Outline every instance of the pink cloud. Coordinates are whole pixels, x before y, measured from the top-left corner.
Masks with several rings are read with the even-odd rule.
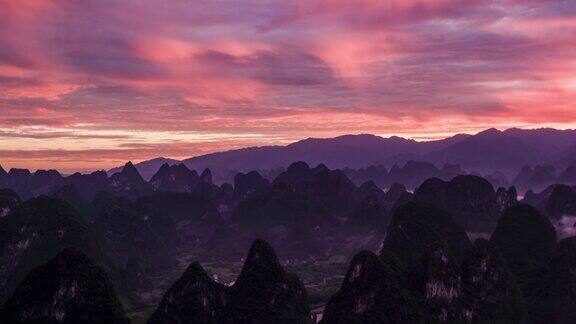
[[[474,129],[479,125],[537,125],[547,122],[570,128],[576,121],[576,113],[570,104],[576,100],[576,37],[576,5],[573,1],[528,0],[480,1],[454,0],[268,1],[142,1],[89,0],[85,1],[0,1],[0,127],[11,128],[10,143],[16,143],[15,133],[27,127],[82,128],[85,136],[98,137],[97,131],[110,130],[135,133],[144,131],[167,132],[189,131],[236,134],[259,133],[260,143],[314,136],[331,136],[346,132],[398,133],[419,138],[446,135],[444,131],[427,125],[449,124],[453,133]],[[188,151],[170,145],[171,151],[139,149],[142,159],[161,153],[168,156],[189,155],[237,146],[229,141],[217,147],[207,142]],[[77,144],[69,138],[61,140],[64,150]],[[113,149],[120,149],[124,139],[118,139]],[[71,150],[80,158],[82,149]],[[52,158],[57,150],[44,155]]]

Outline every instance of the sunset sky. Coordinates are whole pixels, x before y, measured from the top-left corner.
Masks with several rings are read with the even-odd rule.
[[[344,134],[371,133],[384,136],[397,135],[422,140],[439,138],[458,133],[471,133],[490,127],[539,127],[576,128],[576,1],[572,0],[324,0],[205,0],[116,0],[0,0],[0,163],[4,168],[15,167],[72,170],[107,168],[128,160],[136,161],[159,156],[184,158],[210,152],[253,145],[283,144],[307,137],[328,137]]]

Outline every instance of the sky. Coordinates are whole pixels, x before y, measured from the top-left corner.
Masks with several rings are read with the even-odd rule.
[[[4,168],[23,167],[34,169],[87,170],[112,167],[130,159],[136,161],[162,156],[179,159],[232,148],[288,143],[304,138],[369,133],[385,136],[396,135],[419,140],[437,139],[458,133],[473,133],[486,128],[536,127],[576,128],[576,1],[572,0],[277,0],[121,0],[0,0],[0,163]]]

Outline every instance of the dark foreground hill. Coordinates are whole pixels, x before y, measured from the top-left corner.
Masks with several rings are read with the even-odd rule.
[[[125,317],[125,313],[105,272],[95,264],[81,251],[74,249],[65,249],[46,264],[30,272],[7,301],[0,312],[0,322],[16,324],[35,323],[95,324],[103,323],[118,324],[128,324],[129,320]]]

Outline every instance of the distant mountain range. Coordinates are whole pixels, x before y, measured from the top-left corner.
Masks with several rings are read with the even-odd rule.
[[[313,166],[322,163],[331,168],[357,168],[381,164],[391,168],[394,164],[401,165],[410,160],[416,160],[430,162],[440,166],[447,163],[456,164],[469,171],[505,171],[515,172],[525,166],[535,166],[543,164],[552,164],[562,168],[576,162],[576,130],[558,130],[549,128],[537,129],[523,129],[513,128],[506,130],[489,129],[473,135],[460,134],[440,140],[420,142],[395,136],[385,138],[370,134],[348,135],[325,139],[309,138],[284,146],[273,146],[251,147],[203,155],[179,161],[165,158],[157,158],[137,163],[136,167],[145,179],[149,179],[165,162],[170,165],[182,162],[191,169],[200,170],[210,168],[215,174],[284,168],[294,161],[304,161]],[[121,168],[116,168],[107,172],[111,174],[118,172]]]

